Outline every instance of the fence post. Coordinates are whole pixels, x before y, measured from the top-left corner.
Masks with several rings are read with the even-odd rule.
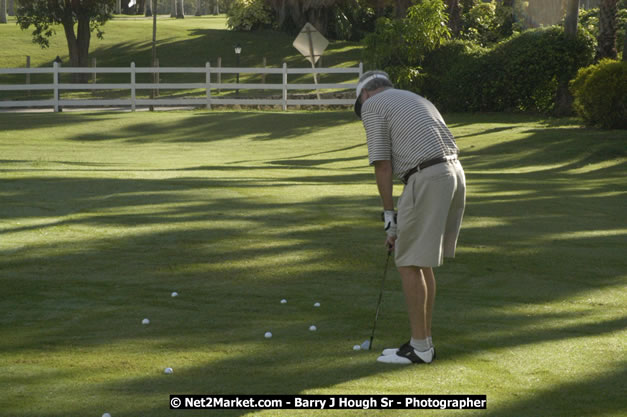
[[[31,65],[31,58],[30,56],[26,56],[26,68],[29,69],[30,69]],[[26,84],[30,84],[31,79],[30,74],[28,71],[26,74],[26,81],[25,79]],[[31,91],[29,88],[28,93],[29,97],[31,95]]]
[[[220,57],[217,58],[217,63],[218,69],[221,69],[222,67],[222,58]],[[222,75],[221,71],[219,72],[218,73],[218,84],[221,84],[222,82]],[[220,87],[219,89],[218,87],[218,93],[222,92],[221,91]]]
[[[157,86],[160,82],[160,78],[159,67],[160,67],[159,62],[159,58],[155,58],[156,74],[156,78],[154,81]],[[156,89],[155,97],[159,97],[160,93],[160,91],[158,87]]]
[[[267,60],[265,56],[263,58],[262,65],[265,70],[267,66]],[[262,73],[262,83],[265,84],[266,82],[266,73]]]
[[[92,60],[92,66],[95,70],[97,66],[97,64],[96,57],[93,57]],[[97,75],[95,71],[94,70],[93,77],[93,83],[96,84],[97,82]]]
[[[59,64],[55,61],[53,64],[53,100],[54,112],[59,112],[59,90],[58,86],[59,82],[59,75],[58,68]]]
[[[287,69],[287,65],[284,61],[283,66],[283,110],[287,112],[287,96],[288,98],[287,90],[288,76]]]
[[[135,63],[131,61],[131,103],[132,111],[136,111],[136,82]]]
[[[207,104],[206,106],[207,110],[211,110],[211,69],[210,62],[206,62],[206,90]]]

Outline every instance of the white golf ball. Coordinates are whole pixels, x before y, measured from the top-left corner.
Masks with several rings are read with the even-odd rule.
[[[320,303],[318,302],[317,301],[314,305],[314,307],[320,307]]]
[[[172,292],[171,295],[171,297],[177,297],[178,295],[178,293],[176,292]]]
[[[266,332],[264,336],[266,338],[268,338],[266,339],[272,338],[272,333],[270,332]]]
[[[110,417],[112,416],[108,413],[105,413],[101,416],[104,417]]]
[[[360,345],[354,345],[353,348],[353,350],[357,351],[361,350],[361,349]]]
[[[280,304],[286,304],[287,302],[287,300],[286,299],[282,299],[280,302],[282,303]]]
[[[150,320],[147,318],[146,318],[142,320],[142,324],[145,325],[150,324]]]
[[[167,374],[171,374],[173,373],[173,369],[169,367],[167,368],[165,368],[164,373]]]
[[[317,329],[318,328],[314,325],[311,325],[309,328],[310,331],[316,331]]]

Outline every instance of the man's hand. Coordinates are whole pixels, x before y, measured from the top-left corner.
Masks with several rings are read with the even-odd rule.
[[[395,241],[397,237],[397,224],[396,213],[392,210],[386,210],[383,212],[384,228],[387,235],[386,244],[390,252],[394,247]]]

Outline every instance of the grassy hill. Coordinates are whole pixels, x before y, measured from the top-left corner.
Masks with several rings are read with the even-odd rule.
[[[253,32],[234,32],[226,29],[226,16],[187,17],[181,20],[173,19],[162,14],[157,22],[158,54],[161,66],[203,66],[209,60],[214,66],[218,57],[223,57],[223,66],[235,66],[235,57],[232,46],[238,43],[242,46],[241,66],[261,66],[263,57],[267,57],[268,66],[280,66],[286,61],[290,67],[305,67],[309,65],[292,45],[293,36],[273,31]],[[115,18],[107,23],[103,28],[105,32],[104,39],[100,40],[94,36],[91,41],[90,56],[96,58],[99,66],[128,66],[132,60],[139,66],[149,66],[151,56],[152,18]],[[33,67],[50,66],[58,54],[64,62],[68,62],[68,51],[62,27],[58,28],[57,33],[51,40],[50,49],[42,49],[31,41],[31,29],[23,31],[15,23],[15,18],[10,18],[9,23],[5,25],[0,25],[0,37],[4,51],[0,56],[0,67],[22,67],[25,63],[25,56],[30,54]],[[331,42],[323,58],[325,66],[356,66],[360,58],[360,49],[358,44],[344,41]]]
[[[240,67],[261,67],[265,58],[267,67],[281,67],[284,62],[291,68],[311,66],[292,45],[294,36],[274,31],[252,32],[236,32],[226,29],[226,16],[187,17],[181,21],[162,14],[157,21],[158,56],[160,67],[204,67],[207,61],[213,66],[218,66],[218,57],[222,58],[221,67],[236,67],[236,59],[233,48],[237,43],[242,46]],[[92,37],[90,51],[90,59],[95,58],[97,67],[129,67],[132,61],[139,67],[146,67],[151,65],[152,31],[153,19],[141,17],[116,17],[104,26],[105,35],[103,40]],[[62,27],[58,27],[56,35],[51,38],[50,48],[44,49],[32,42],[31,29],[23,31],[17,26],[13,17],[7,25],[0,25],[0,38],[7,52],[0,55],[0,68],[24,67],[27,55],[31,57],[31,67],[50,67],[58,55],[66,66],[69,60],[67,47]],[[330,43],[323,57],[323,67],[353,67],[359,64],[361,52],[359,44],[343,41]],[[62,92],[63,98],[118,98],[130,95],[129,91],[80,91]],[[205,76],[201,74],[165,74],[161,73],[160,82],[204,82]],[[355,75],[330,74],[319,77],[319,82],[355,82]],[[97,81],[101,83],[113,83],[128,82],[128,75],[118,74],[99,74]],[[203,96],[204,90],[173,90],[160,92],[161,97],[170,96]],[[24,83],[24,75],[1,75],[0,84],[11,84]],[[264,96],[277,94],[277,91],[241,90],[242,94],[248,96]],[[31,75],[31,83],[50,83],[52,78],[49,74]],[[35,91],[30,93],[30,99],[51,99],[52,91]],[[261,75],[240,74],[240,82],[261,82]],[[20,99],[25,95],[22,91],[12,92],[0,92],[0,98]],[[310,75],[290,76],[290,82],[310,83],[314,80]],[[152,83],[152,74],[138,74],[137,82]],[[281,75],[269,75],[265,80],[269,83],[281,83]],[[236,74],[223,74],[221,82],[234,82]],[[61,74],[61,82],[69,82],[70,74]],[[148,97],[149,91],[145,90],[138,93],[138,97]],[[223,91],[222,95],[234,94],[234,91]]]

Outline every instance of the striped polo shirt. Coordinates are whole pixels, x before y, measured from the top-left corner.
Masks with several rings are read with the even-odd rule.
[[[426,99],[412,92],[390,88],[375,95],[366,100],[362,107],[362,120],[366,131],[369,159],[370,165],[379,160],[391,160],[394,174],[402,179],[409,170],[428,160],[457,154],[458,150],[454,138],[436,107]]]

